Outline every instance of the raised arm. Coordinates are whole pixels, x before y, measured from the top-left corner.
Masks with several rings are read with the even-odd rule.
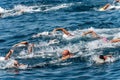
[[[101,8],[100,7],[100,11],[105,11],[103,10],[109,9],[107,8],[111,6],[111,4],[107,3],[109,4],[107,4]]]
[[[14,47],[18,47],[27,46],[29,43],[27,41],[23,41],[23,42],[18,43],[12,46],[12,47],[16,48]]]
[[[22,41],[24,42],[21,42],[17,44],[16,44],[12,47],[16,47],[22,45],[23,46],[27,46],[29,43],[26,41]]]
[[[81,35],[84,36],[88,34],[91,34],[93,36],[91,37],[97,38],[101,38],[97,33],[92,30],[85,32]]]
[[[14,51],[15,50],[10,49],[10,51],[6,54],[5,59],[6,60],[8,60]]]
[[[32,44],[26,41],[22,41],[24,42],[21,42],[17,44],[16,44],[12,47],[24,46],[28,47],[28,54],[30,54],[33,50],[34,44]]]
[[[110,6],[109,2],[108,4],[107,4],[102,8],[105,10]]]
[[[67,35],[72,36],[68,31],[63,28],[57,28],[52,31],[55,32],[59,30],[63,32],[63,33]]]

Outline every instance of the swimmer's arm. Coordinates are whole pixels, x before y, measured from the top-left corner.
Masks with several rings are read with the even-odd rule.
[[[19,43],[18,43],[12,46],[15,47],[16,47],[20,45],[21,44],[25,45],[26,47],[28,43],[29,44],[28,42],[24,41]]]
[[[23,42],[18,43],[18,45],[23,44],[27,46],[29,43],[27,41],[23,41]]]
[[[93,37],[101,38],[100,37],[97,33],[92,30],[85,32],[81,35],[84,36],[88,34],[92,34]]]
[[[89,32],[83,32],[82,36],[84,36],[91,33],[91,31],[87,31]]]
[[[103,7],[104,11],[105,10],[111,5],[109,3],[104,6]]]
[[[65,29],[63,28],[56,28],[52,31],[55,32],[59,30],[63,31]]]
[[[120,42],[120,39],[114,39],[110,40],[111,44],[112,43]]]
[[[53,34],[54,33],[59,30],[61,30],[64,34],[72,36],[72,34],[71,34],[66,30],[63,28],[57,28],[53,30]]]
[[[11,47],[15,47],[14,48],[18,46],[20,44],[16,44]]]
[[[59,30],[63,31],[65,29],[61,28],[56,28],[51,32],[54,33]]]
[[[7,54],[5,57],[5,60],[8,60],[13,52],[15,51],[11,49]]]

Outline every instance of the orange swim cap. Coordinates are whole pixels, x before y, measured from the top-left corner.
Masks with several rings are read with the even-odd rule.
[[[69,55],[70,54],[69,50],[64,50],[62,53],[62,55]]]

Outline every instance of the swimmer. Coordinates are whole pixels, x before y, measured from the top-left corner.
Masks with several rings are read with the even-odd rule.
[[[6,59],[6,61],[10,59],[10,55],[15,51],[11,50],[5,55],[7,56],[3,57],[0,57],[0,61],[5,61]],[[14,63],[9,66],[12,66],[14,68],[24,67],[26,65],[18,63],[18,61],[16,60],[12,60],[13,62]]]
[[[56,28],[51,32],[47,32],[39,33],[35,35],[31,36],[34,38],[42,36],[49,36],[54,35],[56,31],[62,31],[64,33],[63,37],[65,37],[74,36],[65,29],[63,28]]]
[[[112,55],[100,55],[97,57],[99,58],[94,61],[97,63],[102,63],[109,62],[113,62],[114,60],[112,59],[114,59]]]
[[[72,57],[74,55],[68,51],[70,50],[65,50],[62,52],[62,56],[61,60],[65,60]]]
[[[109,3],[104,6],[98,10],[102,11],[107,10],[110,6],[115,5],[116,6],[120,6],[120,0],[114,0],[114,1],[112,5]]]
[[[13,48],[17,47],[26,46],[28,47],[28,53],[30,54],[33,50],[34,44],[30,43],[26,41],[23,41],[17,44],[13,45]]]
[[[82,36],[84,36],[88,34],[91,34],[93,38],[96,38],[101,39],[105,42],[109,42],[113,43],[120,42],[120,38],[113,39],[111,40],[107,40],[107,38],[105,37],[100,36],[95,32],[93,30],[89,30],[89,31],[83,33]]]
[[[54,33],[59,30],[63,32],[65,35],[70,36],[74,36],[65,29],[63,28],[57,28],[53,30],[53,34]]]

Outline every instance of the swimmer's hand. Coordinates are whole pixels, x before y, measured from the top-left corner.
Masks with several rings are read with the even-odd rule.
[[[99,11],[105,11],[104,8],[100,8]]]

